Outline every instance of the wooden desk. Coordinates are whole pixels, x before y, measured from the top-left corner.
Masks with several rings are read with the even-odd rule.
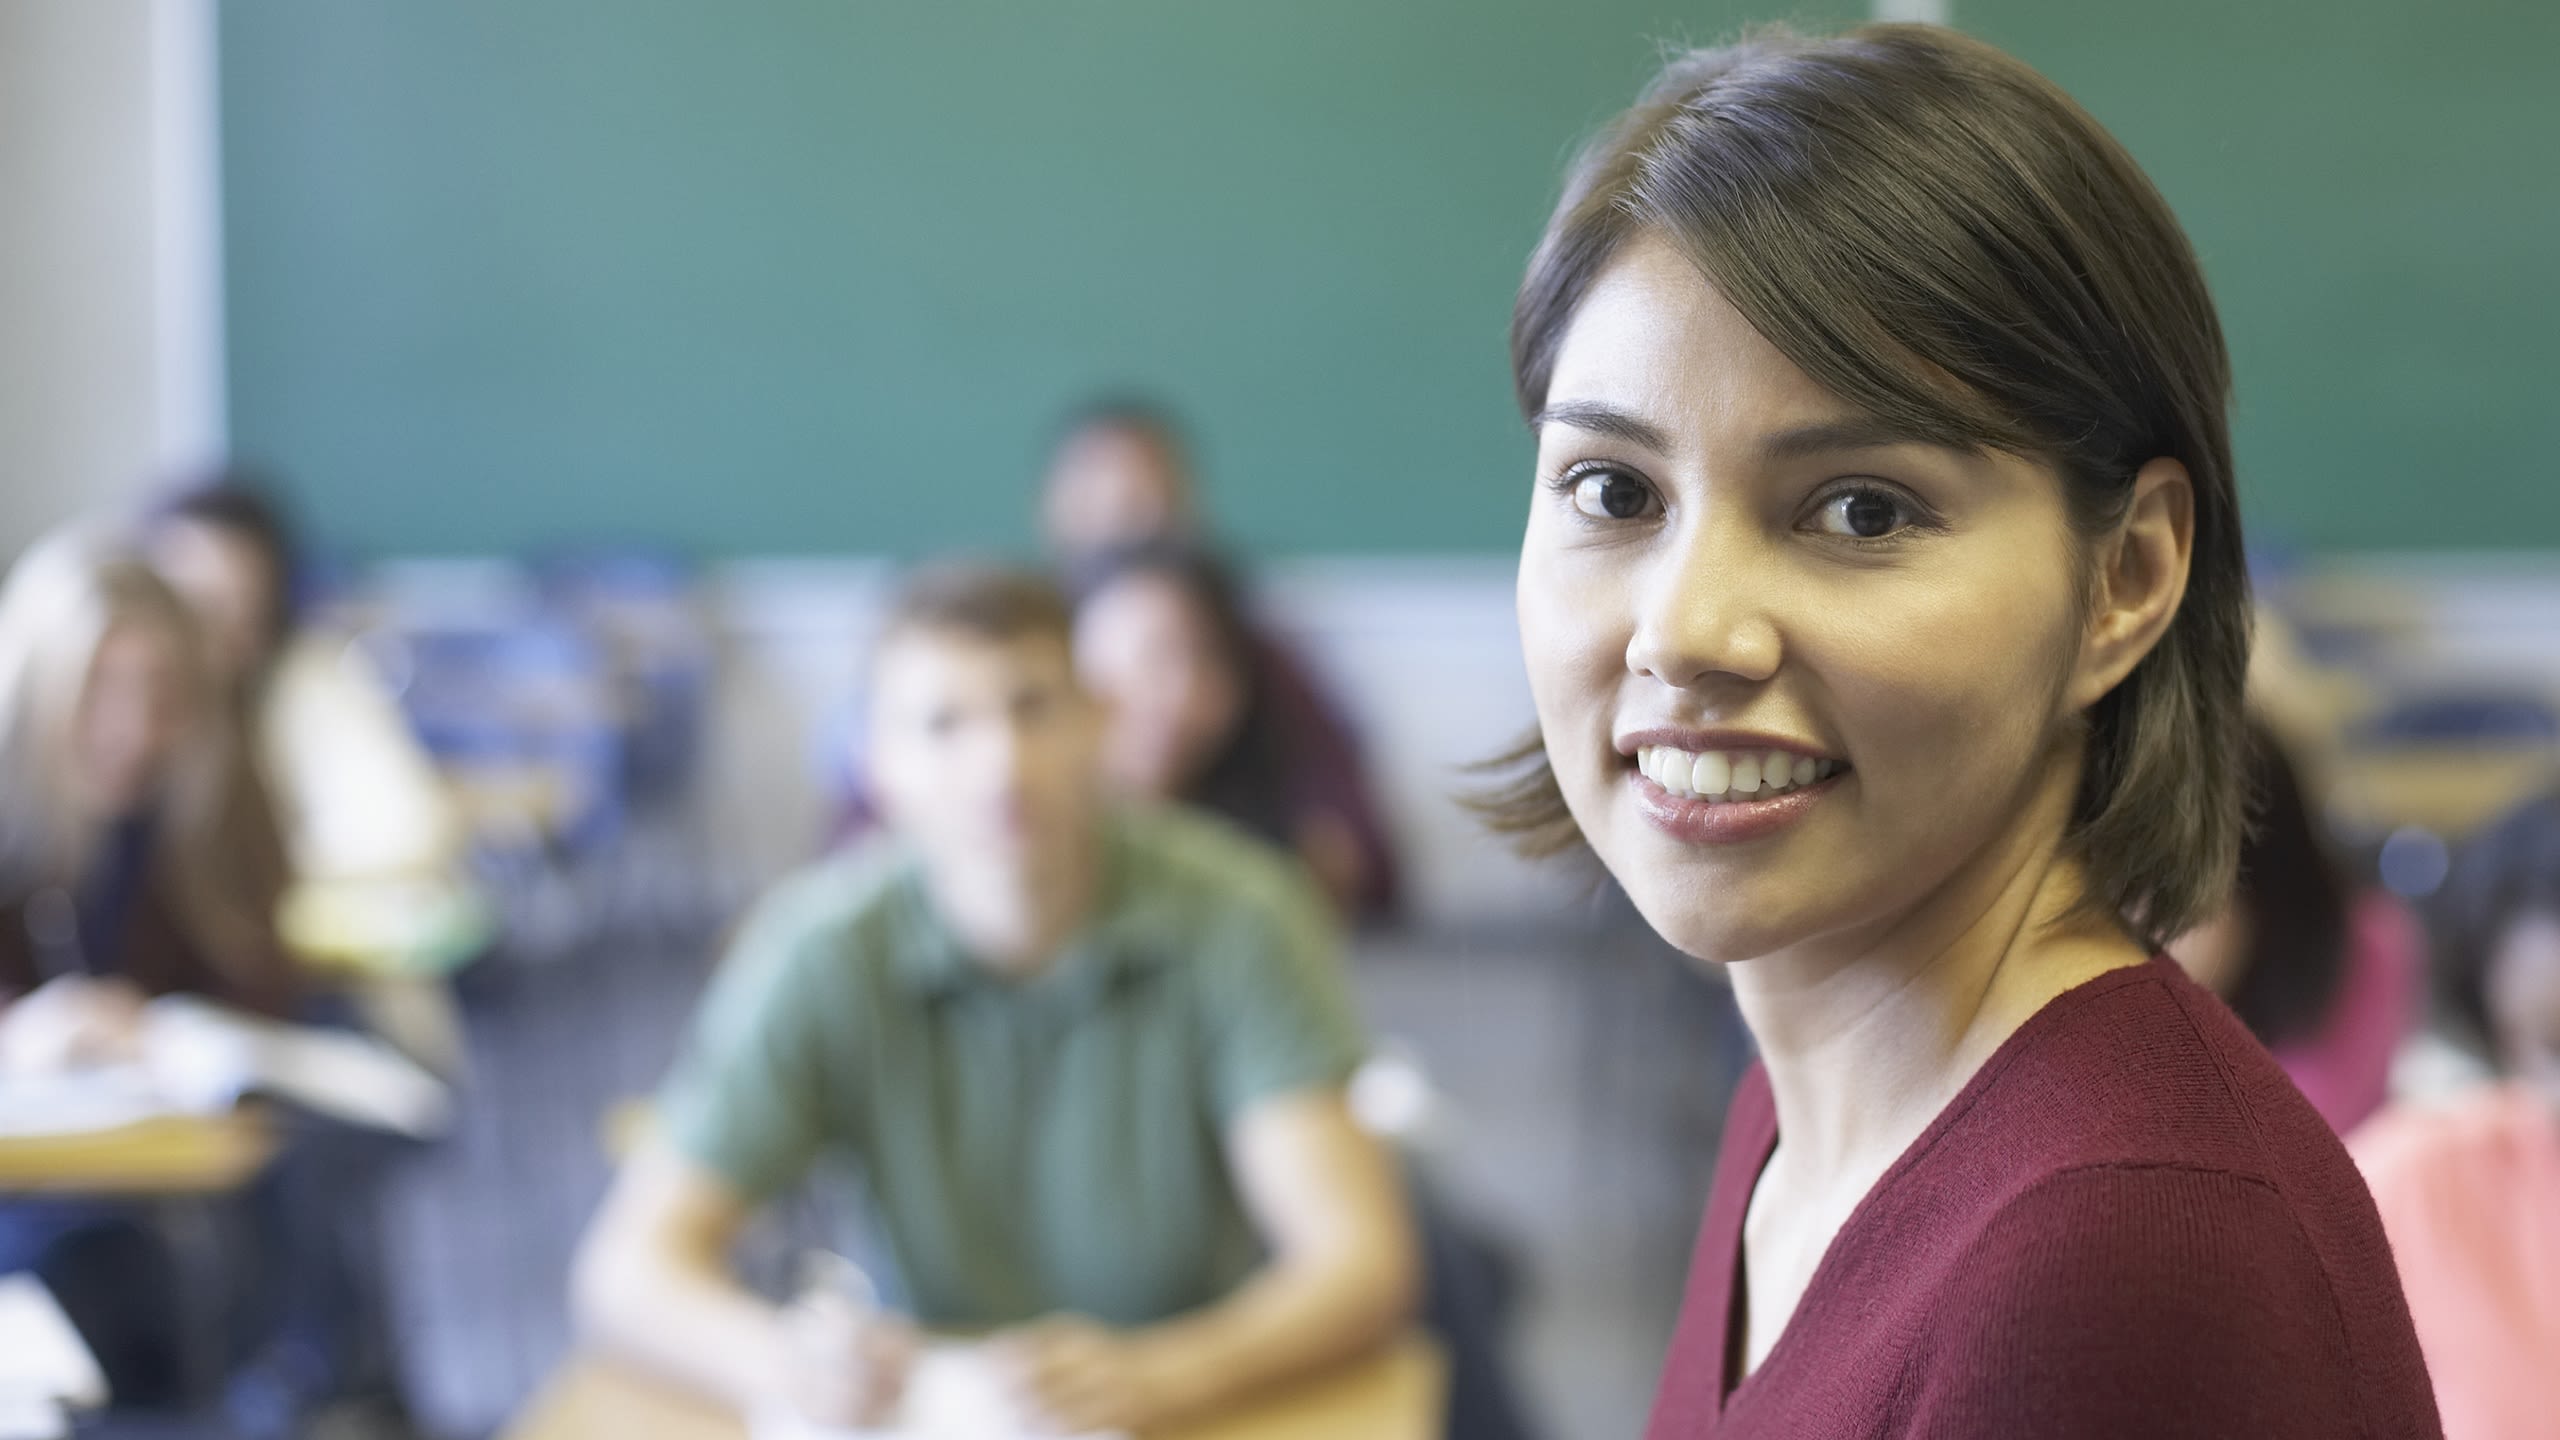
[[[1162,1432],[1150,1440],[1438,1440],[1442,1430],[1444,1379],[1441,1357],[1432,1342],[1415,1335],[1383,1354],[1335,1375],[1283,1390],[1236,1413]],[[601,1361],[580,1358],[560,1371],[503,1434],[502,1440],[745,1440],[746,1426],[727,1410]]]
[[[39,1197],[104,1201],[126,1205],[150,1217],[178,1272],[170,1301],[175,1319],[185,1395],[198,1404],[215,1396],[225,1370],[230,1306],[225,1292],[226,1258],[241,1242],[231,1200],[264,1173],[280,1146],[270,1115],[251,1105],[218,1115],[158,1118],[104,1130],[53,1135],[0,1137],[0,1197]]]
[[[103,1131],[0,1138],[0,1194],[100,1197],[118,1199],[163,1199],[218,1196],[240,1190],[261,1173],[274,1156],[278,1141],[267,1115],[253,1107],[216,1116],[159,1118]]]

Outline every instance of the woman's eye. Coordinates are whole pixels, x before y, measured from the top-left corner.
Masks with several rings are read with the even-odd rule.
[[[1824,533],[1858,539],[1880,539],[1919,522],[1911,503],[1891,491],[1875,488],[1861,488],[1841,492],[1824,501],[1817,515],[1817,525]]]
[[[1652,500],[1650,488],[1643,482],[1622,471],[1599,470],[1583,474],[1572,482],[1571,497],[1574,507],[1589,518],[1611,520],[1628,520],[1641,517],[1650,507]]]

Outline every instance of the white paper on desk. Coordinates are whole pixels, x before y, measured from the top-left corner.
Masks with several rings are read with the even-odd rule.
[[[393,1048],[362,1034],[268,1021],[192,997],[170,996],[153,1001],[146,1012],[145,1062],[164,1097],[181,1109],[211,1113],[228,1107],[250,1092],[265,1094],[350,1123],[423,1139],[441,1134],[451,1125],[452,1099],[447,1087]]]
[[[752,1440],[1032,1440],[1034,1433],[1024,1424],[981,1354],[968,1345],[929,1348],[917,1362],[898,1423],[886,1429],[848,1429],[818,1425],[783,1407],[758,1413],[750,1424]],[[1130,1440],[1120,1432],[1093,1432],[1074,1440]]]
[[[185,1112],[168,1098],[147,1068],[139,1064],[94,1067],[68,1073],[16,1076],[0,1079],[0,1139],[82,1134],[114,1129],[152,1119]]]
[[[61,1433],[63,1408],[96,1409],[109,1399],[105,1376],[92,1354],[46,1287],[33,1274],[0,1275],[0,1408],[8,1418],[0,1423],[0,1434],[20,1433],[16,1427],[50,1412],[54,1426],[38,1433]]]

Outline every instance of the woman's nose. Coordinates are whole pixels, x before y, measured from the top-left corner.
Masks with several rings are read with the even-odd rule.
[[[1628,670],[1678,689],[1693,688],[1721,676],[1753,684],[1772,678],[1780,663],[1782,646],[1773,615],[1774,589],[1780,582],[1764,541],[1745,526],[1727,521],[1703,524],[1681,544],[1665,552],[1637,591],[1638,609],[1627,653]]]

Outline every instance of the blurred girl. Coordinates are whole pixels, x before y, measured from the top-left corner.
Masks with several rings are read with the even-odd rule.
[[[0,587],[0,1070],[19,1077],[139,1058],[145,999],[182,991],[277,1015],[289,1008],[294,987],[271,923],[276,891],[225,832],[219,728],[189,612],[139,557],[84,534],[64,534],[31,548]],[[122,1403],[168,1400],[178,1369],[166,1320],[168,1275],[157,1247],[130,1214],[102,1201],[0,1201],[0,1274],[31,1269],[43,1276],[99,1357]]]
[[[17,1064],[58,1063],[125,1044],[141,998],[184,990],[276,1015],[290,1007],[293,983],[272,924],[283,875],[256,855],[258,836],[237,833],[220,763],[221,729],[188,610],[138,555],[75,533],[43,541],[19,561],[0,592],[0,1004],[0,1055]]]
[[[422,959],[465,953],[481,938],[465,872],[465,831],[449,792],[374,666],[346,634],[296,628],[296,547],[286,518],[262,491],[228,474],[164,502],[145,526],[151,561],[194,611],[206,636],[211,677],[232,734],[230,801],[242,832],[266,831],[275,865],[295,882],[285,921],[288,939],[303,953],[346,958],[362,968],[401,970]]]
[[[1230,576],[1204,552],[1167,542],[1111,553],[1082,577],[1075,638],[1078,666],[1086,685],[1111,705],[1105,762],[1127,792],[1204,808],[1302,856],[1348,917],[1377,920],[1393,909],[1394,870],[1359,761],[1310,692],[1273,683],[1274,670],[1258,662],[1257,642]]]
[[[2440,897],[2439,954],[2447,1006],[2485,1048],[2505,1079],[2448,1103],[2394,1106],[2354,1135],[2351,1147],[2368,1178],[2401,1274],[2450,1440],[2524,1440],[2551,1435],[2560,1395],[2550,1362],[2560,1354],[2560,794],[2527,803],[2465,846]]]
[[[2414,1020],[2424,948],[2414,916],[2386,891],[2356,892],[2318,829],[2292,762],[2271,730],[2253,720],[2248,741],[2252,822],[2244,835],[2233,899],[2220,914],[2172,942],[2171,953],[2196,979],[2225,998],[2332,1126],[2344,1134],[2379,1108],[2386,1096],[2392,1060]]]

